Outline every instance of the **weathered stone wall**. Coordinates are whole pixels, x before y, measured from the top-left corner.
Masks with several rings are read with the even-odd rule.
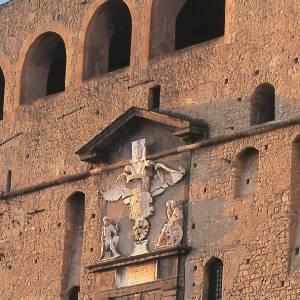
[[[152,0],[126,0],[132,16],[133,24],[131,66],[84,82],[82,76],[84,36],[91,16],[105,0],[76,1],[70,0],[14,0],[0,7],[0,64],[6,79],[4,120],[0,123],[0,189],[5,191],[7,172],[12,170],[12,190],[83,171],[90,168],[73,153],[132,105],[147,108],[149,88],[161,84],[161,110],[181,113],[190,117],[203,119],[209,123],[211,137],[250,128],[250,96],[260,83],[269,82],[276,88],[276,120],[290,119],[300,113],[300,66],[298,62],[300,39],[299,32],[300,0],[266,1],[227,0],[225,36],[217,39],[148,60]],[[300,271],[289,272],[289,258],[296,245],[289,243],[292,238],[291,181],[292,141],[300,132],[297,125],[267,133],[194,150],[191,166],[191,181],[188,235],[193,250],[186,263],[186,298],[201,299],[203,282],[203,265],[212,256],[218,256],[224,261],[224,299],[299,299]],[[81,297],[88,299],[92,278],[86,273],[85,266],[99,256],[101,205],[96,191],[107,186],[105,175],[57,187],[0,202],[0,255],[0,276],[3,280],[0,289],[0,299],[57,299],[61,292],[61,272],[62,266],[66,199],[76,190],[86,194],[86,215],[83,247]],[[67,51],[66,91],[41,99],[30,105],[20,105],[20,82],[22,66],[29,47],[38,36],[48,30],[61,35],[65,42]],[[237,154],[247,147],[254,147],[260,151],[259,169],[255,195],[235,199],[235,165]]]

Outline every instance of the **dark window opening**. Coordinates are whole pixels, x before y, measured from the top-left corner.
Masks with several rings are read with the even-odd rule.
[[[225,0],[207,0],[203,1],[195,0],[188,0],[183,7],[180,12],[177,18],[176,25],[176,50],[180,49],[199,43],[213,39],[224,35],[225,13]]]
[[[244,197],[251,194],[255,193],[256,187],[256,180],[259,164],[259,151],[254,148],[248,148],[241,152],[241,153],[238,157],[237,162],[238,160],[237,169],[237,174],[236,197]]]
[[[159,86],[155,86],[157,87],[154,87],[149,90],[149,94],[148,109],[151,110],[159,110],[160,106],[160,99],[161,87]]]
[[[116,25],[115,31],[111,39],[109,53],[109,62],[108,71],[116,70],[127,66],[130,64],[131,42],[131,30],[132,32],[131,23],[131,18],[128,10],[126,13],[123,13],[121,18]]]
[[[57,34],[53,32],[47,32],[37,38],[28,51],[25,60],[22,71],[21,96],[21,103],[26,104],[30,103],[39,98],[52,94],[64,91],[65,89],[66,63],[66,53],[65,44],[62,38]]]
[[[207,282],[206,283],[207,293],[207,297],[204,297],[205,299],[210,300],[218,300],[222,299],[222,288],[223,268],[223,263],[220,259],[216,258],[213,258],[207,263],[206,268],[206,274],[205,274]]]
[[[4,74],[0,66],[0,120],[3,120],[4,106],[4,100],[5,84],[5,79]]]
[[[85,211],[85,197],[84,193],[80,192],[74,192],[69,198],[66,203],[65,228],[64,250],[63,259],[63,275],[62,280],[63,294],[69,296],[69,299],[78,299],[79,288],[80,284],[80,277],[81,263],[83,240],[84,225]]]
[[[12,185],[12,171],[10,170],[8,170],[7,174],[6,189],[6,193],[9,193],[11,191]]]
[[[53,58],[49,68],[49,71],[47,83],[47,88],[46,95],[48,95],[60,92],[65,90],[65,75],[66,69],[65,71],[66,63],[66,53],[64,49],[64,44],[60,43],[55,50],[55,53],[52,54]]]
[[[78,300],[79,298],[80,287],[79,286],[75,286],[71,288],[69,292],[68,299],[69,300]]]
[[[102,74],[122,68],[130,65],[131,42],[132,26],[132,22],[130,12],[127,6],[123,1],[117,0],[108,0],[105,4],[101,5],[92,18],[89,24],[85,40],[84,55],[83,78],[84,80],[92,78]]]
[[[265,83],[258,86],[255,90],[250,99],[251,109],[250,121],[251,125],[257,125],[261,124],[275,120],[275,90],[274,86],[268,83]]]
[[[225,31],[225,0],[154,0],[152,7],[149,57],[152,58],[180,49],[216,38],[224,35]]]

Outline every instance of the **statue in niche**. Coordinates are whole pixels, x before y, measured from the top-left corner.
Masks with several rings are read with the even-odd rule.
[[[130,207],[130,213],[129,218],[134,221],[133,232],[133,237],[136,242],[140,242],[145,240],[150,230],[150,225],[148,219],[154,213],[153,198],[163,193],[165,190],[174,185],[181,180],[185,173],[183,167],[176,170],[171,169],[161,163],[156,163],[146,159],[146,152],[145,139],[132,142],[132,157],[131,164],[125,166],[124,170],[117,178],[113,186],[108,190],[102,194],[105,200],[110,201],[117,201],[121,199]]]
[[[159,238],[158,243],[156,247],[177,246],[181,241],[183,236],[183,232],[182,228],[184,215],[183,214],[183,210],[181,201],[169,200],[166,204],[166,209],[167,221],[161,231]]]
[[[119,232],[118,225],[114,225],[111,220],[108,216],[104,216],[106,217],[103,217],[103,224],[101,236],[102,247],[101,252],[101,259],[106,259],[119,257],[120,255],[117,250],[117,246],[119,241],[118,230]]]

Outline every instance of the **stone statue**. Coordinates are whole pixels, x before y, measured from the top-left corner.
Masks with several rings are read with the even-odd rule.
[[[125,166],[124,170],[117,178],[114,185],[107,191],[102,194],[105,200],[110,201],[116,201],[123,199],[124,203],[129,205],[130,209],[130,213],[129,218],[134,221],[133,234],[134,240],[138,242],[145,240],[150,230],[150,225],[147,219],[154,214],[153,197],[160,195],[167,189],[181,180],[185,173],[183,167],[176,170],[171,169],[161,163],[156,163],[146,159],[146,152],[145,139],[143,139],[132,143],[132,160],[130,165]]]
[[[181,241],[183,236],[183,232],[182,228],[184,215],[183,214],[182,204],[180,200],[174,201],[175,200],[170,200],[166,202],[166,207],[167,221],[161,231],[159,238],[158,243],[156,247],[177,246]]]
[[[101,259],[106,259],[119,257],[120,255],[117,250],[117,246],[119,241],[118,230],[118,226],[113,224],[109,217],[105,216],[103,219],[103,224],[101,238],[102,245],[101,254]]]

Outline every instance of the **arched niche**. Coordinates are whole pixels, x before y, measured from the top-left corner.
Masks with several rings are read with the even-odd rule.
[[[225,0],[212,0],[208,1],[186,0],[154,0],[152,8],[150,43],[150,59],[172,51],[181,49],[196,44],[213,39],[224,35],[225,29]]]
[[[29,104],[38,99],[49,95],[64,91],[65,89],[66,65],[66,50],[64,41],[61,36],[54,32],[47,32],[37,37],[27,52],[22,69],[21,82],[21,104]]]
[[[256,182],[259,165],[259,152],[256,148],[250,147],[243,150],[237,157],[237,171],[236,194],[237,197],[244,197],[255,193],[256,187]]]
[[[263,83],[258,86],[253,93],[250,100],[251,109],[250,116],[250,121],[251,125],[257,125],[261,124],[275,120],[275,89],[273,85],[269,83]]]
[[[4,110],[4,102],[5,86],[5,77],[2,69],[0,66],[0,120],[3,120]]]
[[[300,136],[297,136],[294,140],[292,144],[291,169],[291,192],[289,206],[290,204],[290,211],[289,234],[289,273],[292,273],[300,269],[300,183],[299,185],[300,179]]]
[[[123,0],[108,0],[98,8],[92,17],[87,28],[84,44],[83,73],[83,81],[105,73],[113,71],[130,65],[131,42],[132,30],[132,21],[129,9]]]
[[[85,203],[85,194],[79,191],[72,194],[66,201],[65,222],[64,250],[63,257],[62,284],[63,291],[61,292],[67,297],[72,296],[73,298],[68,299],[74,299],[75,295],[79,293],[80,287],[80,275],[81,265],[82,251],[84,236]]]

